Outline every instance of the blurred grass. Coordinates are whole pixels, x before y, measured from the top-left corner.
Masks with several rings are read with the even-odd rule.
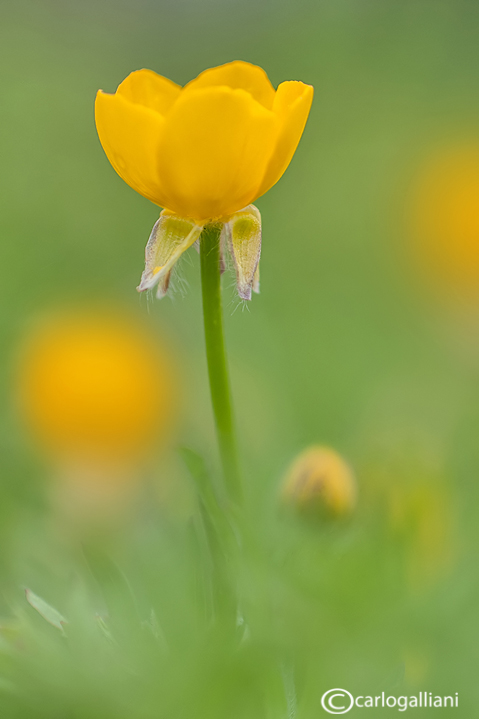
[[[0,42],[2,105],[0,136],[0,307],[1,385],[0,448],[4,460],[0,496],[3,614],[20,612],[33,650],[4,663],[6,676],[30,688],[3,695],[5,717],[150,717],[166,693],[184,692],[182,711],[197,704],[196,716],[221,716],[236,701],[238,716],[256,716],[261,691],[277,687],[273,656],[291,654],[298,666],[302,717],[320,716],[320,693],[335,685],[363,694],[399,686],[442,694],[460,692],[462,708],[453,715],[472,716],[479,699],[474,674],[477,616],[479,361],[470,346],[459,352],[440,308],[423,295],[404,251],[403,199],[417,167],[438,142],[451,137],[479,136],[478,47],[479,7],[465,0],[350,0],[251,2],[55,1],[19,2],[3,3]],[[313,83],[317,97],[303,138],[288,173],[258,204],[263,216],[262,293],[243,311],[226,279],[225,307],[235,400],[250,503],[249,524],[254,539],[240,571],[254,645],[231,666],[218,639],[207,652],[195,639],[193,600],[187,570],[191,562],[181,526],[153,504],[103,551],[127,579],[145,621],[152,605],[170,619],[172,637],[190,650],[172,663],[164,682],[154,673],[167,664],[131,628],[128,606],[116,610],[128,628],[121,641],[134,666],[123,667],[115,649],[109,655],[96,631],[89,607],[100,583],[103,598],[110,574],[103,564],[96,585],[81,557],[50,534],[42,479],[49,471],[32,451],[11,405],[11,379],[16,347],[36,310],[99,298],[148,313],[160,333],[171,333],[182,350],[187,404],[180,441],[205,455],[210,467],[216,464],[203,349],[198,258],[193,251],[180,267],[187,293],[153,304],[136,294],[146,240],[157,215],[156,208],[130,190],[113,172],[99,145],[93,122],[93,98],[98,87],[111,91],[132,70],[147,66],[183,84],[205,68],[238,58],[263,65],[275,85],[286,78]],[[387,510],[375,496],[431,475],[430,466],[449,486],[457,551],[454,568],[425,591],[414,593],[408,588],[405,543],[390,533]],[[364,489],[358,518],[350,525],[318,532],[276,515],[275,494],[281,475],[293,455],[310,442],[328,443],[351,459]],[[63,639],[33,616],[19,589],[25,583],[76,623],[68,655]],[[199,685],[221,675],[217,690],[225,692],[212,707]],[[112,578],[114,602],[126,595]]]

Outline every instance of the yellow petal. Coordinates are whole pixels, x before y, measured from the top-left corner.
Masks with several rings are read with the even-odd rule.
[[[184,91],[195,90],[207,87],[218,86],[226,86],[232,89],[242,89],[250,93],[254,99],[268,109],[272,109],[275,96],[275,91],[266,73],[261,67],[242,61],[235,61],[217,67],[205,70],[200,75],[185,86]]]
[[[274,101],[273,110],[277,115],[281,123],[277,144],[255,198],[259,197],[272,187],[281,177],[287,168],[294,154],[304,129],[309,113],[313,97],[313,87],[297,81],[287,81],[279,85]]]
[[[277,116],[257,102],[245,90],[234,90],[220,86],[182,93],[167,116],[159,149],[158,160],[159,175],[163,186],[168,188],[169,201],[165,206],[182,216],[203,220],[222,217],[232,213],[250,203],[260,182],[276,142],[279,124]]]
[[[119,86],[117,90],[117,94],[121,95],[127,100],[134,104],[138,104],[158,112],[164,116],[169,110],[178,97],[182,88],[178,85],[166,78],[148,69],[141,69],[130,74]]]
[[[120,94],[113,95],[98,91],[95,105],[95,120],[100,141],[107,156],[113,167],[123,180],[144,197],[161,206],[167,206],[167,197],[160,185],[156,163],[157,150],[165,121],[161,115],[141,105],[135,105],[128,101]]]

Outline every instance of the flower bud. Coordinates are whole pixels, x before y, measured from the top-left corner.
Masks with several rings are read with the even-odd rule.
[[[357,499],[357,490],[356,481],[351,468],[341,456],[330,448],[314,445],[303,451],[293,462],[288,470],[282,486],[281,495],[284,504],[293,508],[303,514],[328,518],[339,518],[349,515],[354,509]]]

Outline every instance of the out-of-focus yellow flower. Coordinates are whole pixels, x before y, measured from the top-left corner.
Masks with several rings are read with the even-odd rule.
[[[149,289],[157,284],[159,297],[166,293],[171,270],[178,257],[196,241],[205,225],[214,222],[227,223],[238,210],[248,214],[252,202],[263,194],[280,179],[290,162],[303,132],[313,98],[313,87],[298,81],[282,82],[276,92],[261,67],[237,61],[205,71],[183,88],[149,70],[144,69],[131,73],[119,86],[114,95],[98,91],[95,108],[96,124],[101,143],[114,169],[136,191],[164,209],[150,239],[145,270],[139,290]],[[241,296],[249,300],[259,258],[260,228],[251,255],[247,260],[246,284],[238,285]],[[237,268],[245,253],[244,239],[249,237],[259,214],[255,207],[248,227],[237,228],[244,251],[233,253]]]
[[[427,278],[438,286],[441,293],[454,294],[465,297],[479,299],[479,140],[469,143],[452,146],[437,152],[431,157],[418,174],[412,193],[412,202],[410,206],[410,224],[415,253]]]
[[[312,446],[301,453],[293,462],[287,472],[282,488],[281,495],[284,504],[307,514],[338,518],[349,515],[355,507],[357,499],[357,487],[355,478],[351,468],[341,456],[330,448],[319,446]]]
[[[432,482],[417,481],[409,486],[395,485],[389,491],[389,507],[391,527],[394,533],[403,540],[406,551],[406,576],[412,590],[418,592],[423,591],[448,574],[452,566],[456,551],[456,542],[453,501],[450,495],[440,481]]]
[[[125,318],[108,313],[64,313],[41,323],[27,341],[19,364],[18,383],[21,411],[44,448],[57,457],[96,463],[114,460],[119,463],[144,455],[165,433],[174,416],[174,379],[168,359],[140,328]]]

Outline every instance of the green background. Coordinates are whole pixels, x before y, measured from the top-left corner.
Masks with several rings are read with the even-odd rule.
[[[465,0],[171,1],[3,2],[0,30],[0,212],[1,474],[0,487],[2,611],[6,623],[20,616],[28,649],[3,647],[0,707],[4,717],[226,717],[288,717],[285,707],[259,712],[256,700],[261,691],[281,694],[273,666],[298,664],[298,717],[327,716],[320,706],[321,693],[337,685],[358,694],[460,693],[460,709],[442,709],[442,716],[472,717],[479,700],[477,679],[477,573],[479,441],[479,356],[474,340],[479,324],[474,318],[460,334],[458,318],[422,288],[408,258],[404,210],[409,184],[421,162],[437,145],[465,137],[479,140],[479,4]],[[215,472],[217,462],[203,348],[198,255],[191,249],[178,268],[186,290],[156,303],[134,292],[143,268],[144,247],[159,210],[120,180],[107,161],[94,130],[93,103],[97,88],[112,92],[129,72],[146,66],[182,85],[206,68],[240,58],[263,66],[275,86],[285,79],[299,79],[316,87],[311,115],[295,157],[283,178],[258,204],[263,220],[261,291],[246,308],[235,296],[233,275],[223,278],[226,332],[253,542],[240,567],[254,641],[242,662],[224,660],[220,639],[201,652],[192,639],[192,607],[187,588],[191,568],[184,556],[187,520],[172,520],[161,504],[145,503],[128,527],[93,548],[97,590],[79,555],[53,541],[48,532],[47,463],[37,455],[15,409],[12,389],[16,352],[28,325],[38,312],[97,299],[148,317],[156,332],[175,344],[183,392],[182,418],[174,443],[193,447]],[[320,442],[339,450],[354,466],[361,491],[358,512],[350,523],[313,527],[277,513],[277,486],[290,460],[308,444]],[[394,486],[412,493],[417,485],[444,494],[453,560],[436,577],[434,548],[423,559],[424,586],[411,587],[407,569],[428,499],[401,534],[392,529],[387,495]],[[154,604],[176,638],[178,654],[169,664],[166,700],[157,648],[135,630],[125,596],[132,594],[138,616],[147,619]],[[103,653],[88,626],[92,591],[109,595],[120,627],[117,649]],[[22,597],[26,584],[76,623],[69,647],[50,625],[45,628]],[[179,482],[189,482],[179,460],[170,459]],[[164,459],[157,465],[158,483],[169,470]],[[377,716],[398,710],[375,710]]]

